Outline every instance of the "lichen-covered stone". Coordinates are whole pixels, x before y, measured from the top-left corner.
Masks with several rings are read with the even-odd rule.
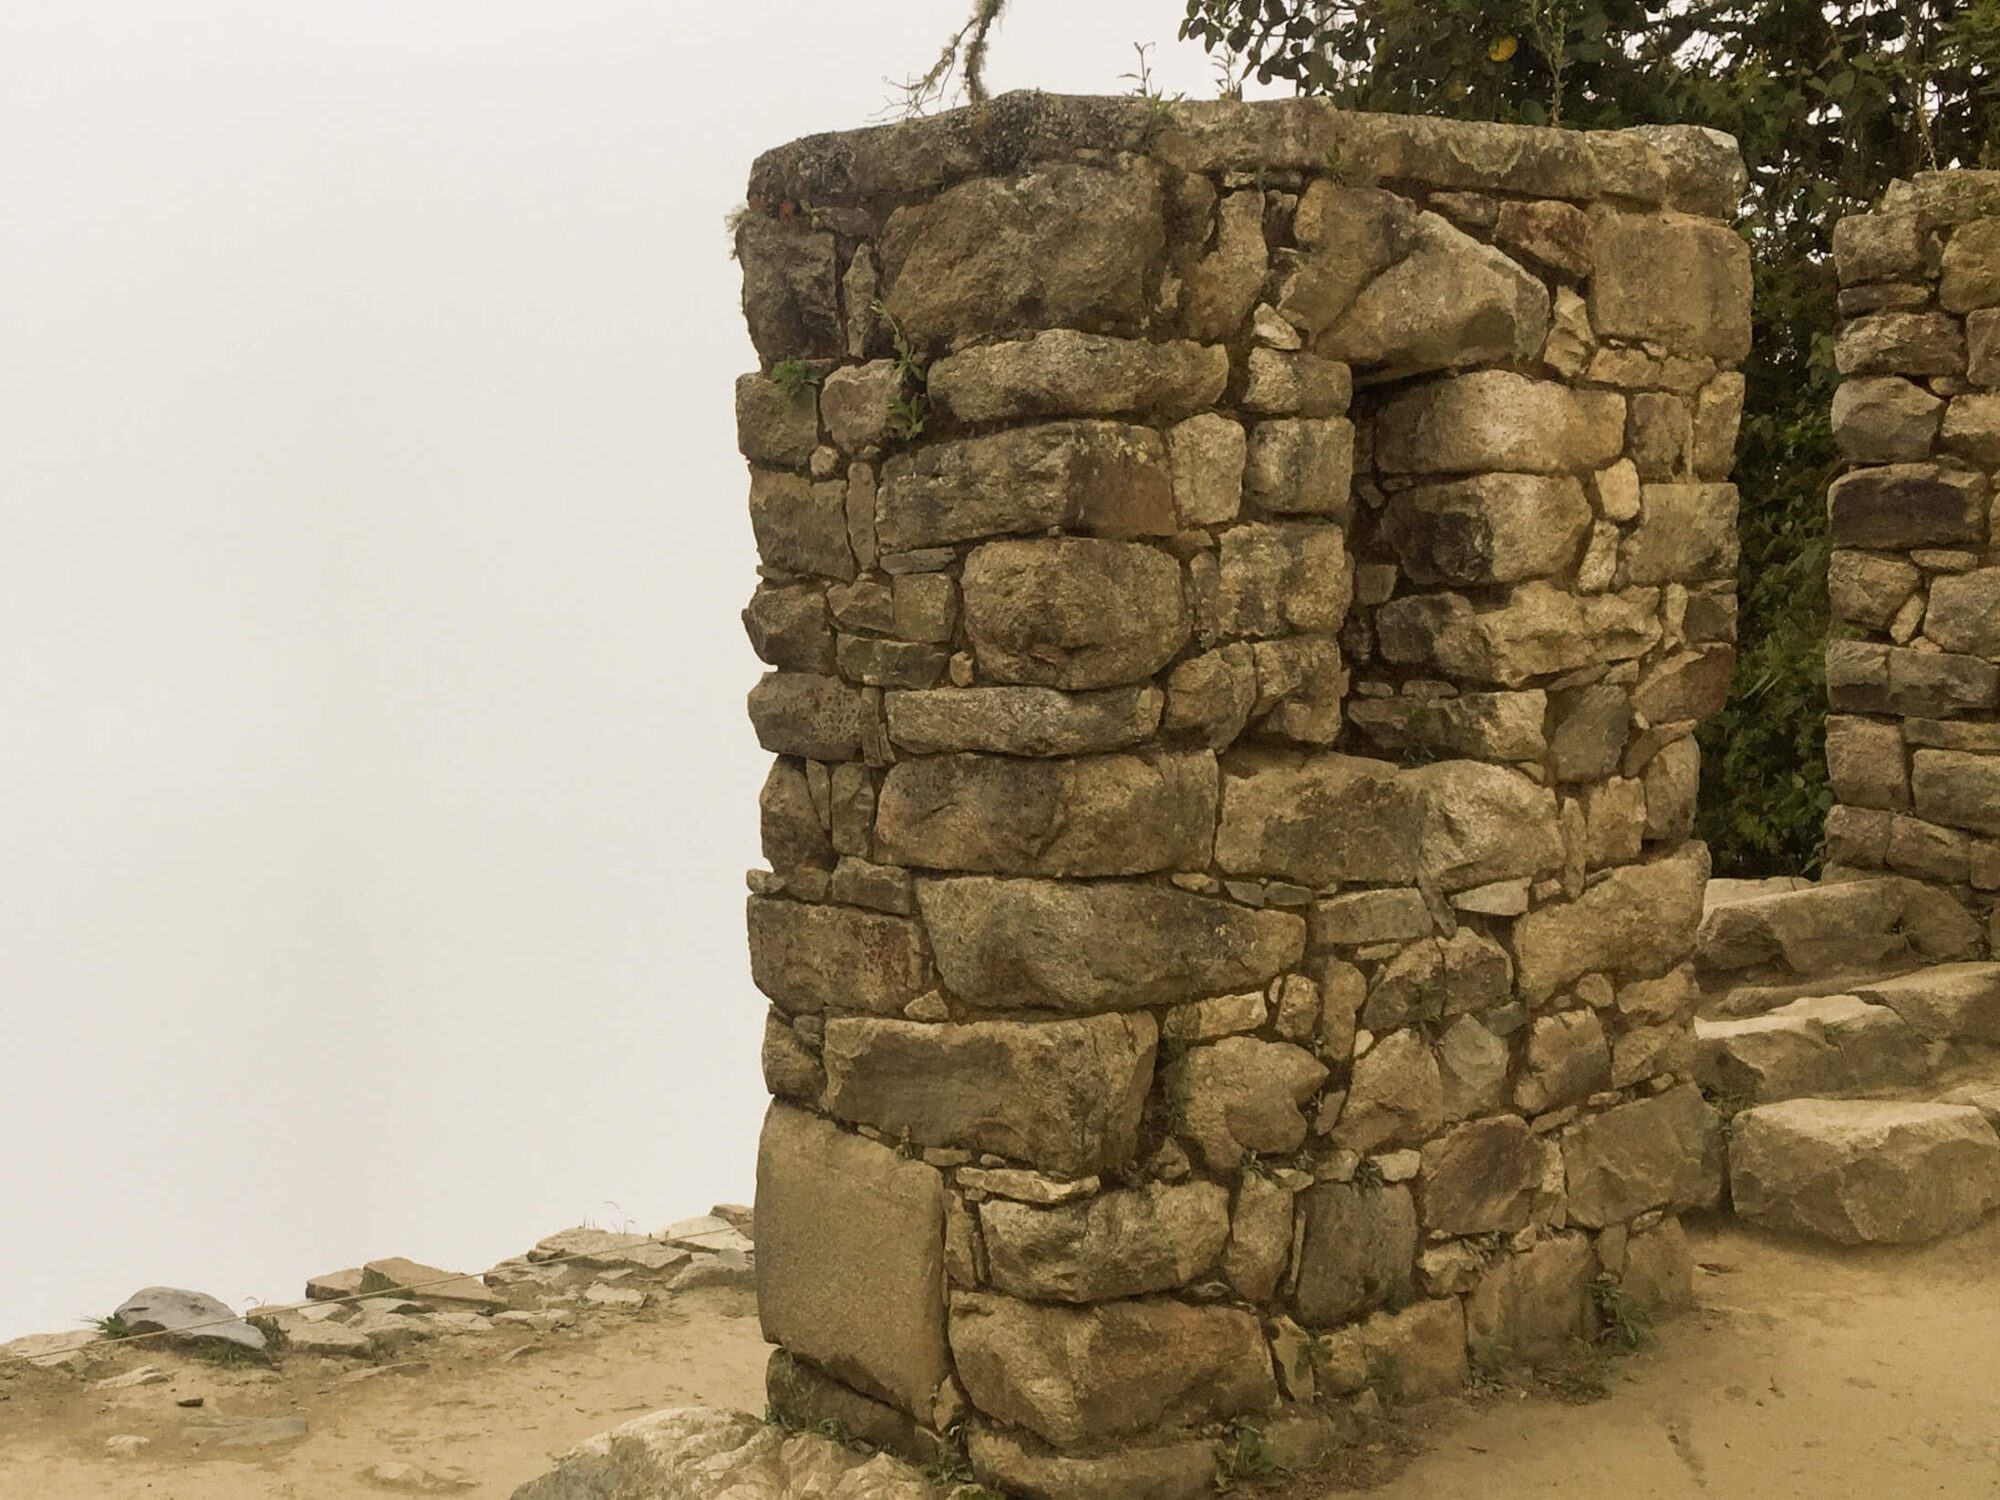
[[[1116,171],[1077,165],[1053,165],[1013,178],[976,178],[891,214],[879,247],[888,311],[916,339],[1053,327],[1112,332],[1135,327],[1144,313],[1148,272],[1164,249],[1163,200],[1156,177],[1148,167]]]
[[[819,442],[819,417],[813,390],[788,390],[763,375],[751,374],[740,377],[735,388],[735,408],[740,452],[754,464],[790,468],[805,468]]]
[[[821,761],[841,761],[859,756],[871,716],[863,691],[835,677],[815,673],[778,671],[766,674],[751,691],[747,706],[760,745],[774,753]]]
[[[1060,527],[1115,538],[1171,535],[1176,529],[1173,482],[1164,440],[1152,430],[1113,421],[1057,421],[953,441],[934,443],[891,457],[882,467],[875,520],[879,545],[886,551],[908,551]]]
[[[1113,1015],[1038,1023],[976,1022],[944,1025],[866,1018],[831,1018],[825,1026],[826,1108],[838,1118],[877,1129],[922,1147],[955,1147],[988,1152],[1075,1177],[1129,1162],[1136,1148],[1139,1119],[1151,1078],[1157,1028],[1150,1016]]]
[[[836,243],[832,234],[808,230],[805,226],[754,214],[746,216],[736,229],[737,258],[744,271],[742,306],[752,339],[760,355],[773,362],[789,358],[839,357],[844,351],[836,287]]]
[[[1678,215],[1638,215],[1602,206],[1592,211],[1591,321],[1599,336],[1649,341],[1682,354],[1705,356],[1735,365],[1749,353],[1751,338],[1751,273],[1748,241],[1725,225]]]
[[[1127,875],[1206,866],[1215,824],[1218,773],[1211,753],[1151,751],[1070,758],[1028,758],[969,753],[923,756],[891,767],[882,788],[875,832],[884,858],[909,867],[1024,875],[1077,876]]]
[[[1164,695],[1154,687],[1124,687],[1072,693],[1042,687],[1004,686],[889,692],[883,697],[889,735],[901,747],[918,755],[966,751],[1037,757],[1080,755],[1130,748],[1149,739],[1161,720]]]
[[[1167,663],[1186,641],[1191,625],[1178,564],[1167,553],[1141,544],[1083,539],[993,542],[975,549],[966,562],[962,582],[966,628],[982,673],[998,681],[1072,689],[1109,687],[1146,679]]]
[[[1296,964],[1304,949],[1305,921],[1292,913],[1252,909],[1150,883],[1100,882],[1089,884],[965,877],[919,881],[919,905],[943,982],[958,997],[983,1008],[1050,1010],[1077,1013],[1174,1003],[1261,987]]]
[[[929,371],[926,389],[931,399],[961,422],[976,424],[1046,417],[1134,414],[1171,418],[1189,415],[1217,402],[1230,374],[1227,350],[1217,345],[1120,339],[1057,328],[1021,341],[978,346],[938,361]]]
[[[951,1300],[950,1341],[959,1377],[978,1410],[1030,1431],[1059,1447],[1071,1447],[1168,1428],[1248,1417],[1276,1405],[1277,1392],[1267,1347],[1253,1314],[1222,1306],[1197,1307],[1170,1299],[1128,1300],[1081,1308],[1042,1305],[989,1294],[960,1293]]]

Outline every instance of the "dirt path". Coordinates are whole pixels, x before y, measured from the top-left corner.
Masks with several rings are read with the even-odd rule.
[[[1443,1403],[1401,1418],[1422,1451],[1379,1485],[1384,1500],[1602,1495],[1628,1500],[1837,1500],[1841,1497],[1993,1500],[2000,1478],[2000,1220],[1958,1241],[1923,1252],[1833,1254],[1752,1235],[1732,1225],[1695,1231],[1703,1311],[1671,1327],[1655,1348],[1610,1366],[1610,1398],[1585,1405],[1509,1393],[1479,1404]],[[279,1372],[222,1371],[155,1353],[120,1351],[86,1377],[39,1371],[0,1376],[0,1493],[60,1500],[311,1500],[383,1493],[445,1493],[500,1500],[567,1446],[649,1409],[692,1402],[761,1410],[762,1347],[749,1294],[714,1290],[575,1333],[448,1339],[424,1347],[411,1364],[364,1376],[335,1363],[292,1358]],[[244,1419],[304,1417],[308,1433],[268,1447],[222,1447]],[[151,1361],[171,1373],[169,1382],[107,1392],[87,1383]],[[151,1440],[136,1457],[105,1457],[105,1440],[123,1433]],[[1387,1450],[1377,1458],[1383,1472],[1399,1466]],[[175,1404],[198,1394],[205,1404],[193,1411]]]

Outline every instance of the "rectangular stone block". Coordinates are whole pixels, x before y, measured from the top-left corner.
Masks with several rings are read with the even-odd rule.
[[[1481,371],[1419,384],[1388,399],[1378,417],[1375,452],[1378,465],[1387,473],[1422,474],[1501,472],[1540,474],[1585,474],[1615,462],[1624,448],[1625,400],[1613,392],[1580,390],[1503,371]]]
[[[1156,687],[1127,687],[1075,693],[1020,685],[885,693],[884,706],[890,738],[901,747],[920,756],[940,752],[981,751],[1014,756],[1080,755],[1128,748],[1149,739],[1160,723],[1165,697]]]
[[[1653,1098],[1618,1106],[1568,1129],[1562,1140],[1570,1223],[1597,1229],[1623,1223],[1649,1210],[1709,1207],[1721,1192],[1721,1122],[1693,1085],[1685,1085]]]
[[[766,565],[786,572],[851,580],[857,571],[848,536],[845,486],[838,483],[816,483],[796,474],[753,469],[749,509],[759,556]]]
[[[1072,1448],[1122,1437],[1252,1416],[1276,1406],[1278,1395],[1267,1346],[1255,1315],[1245,1310],[1152,1299],[1114,1302],[1086,1308],[1054,1307],[985,1294],[963,1293],[951,1299],[950,1340],[960,1378],[974,1405],[987,1414],[1029,1430],[1056,1446]]]
[[[1146,680],[1171,661],[1187,639],[1192,625],[1179,564],[1163,550],[1135,543],[1066,538],[989,543],[974,550],[965,563],[962,584],[965,624],[983,680],[1076,690],[1109,687]]]
[[[1152,430],[1109,421],[1052,422],[985,436],[930,444],[891,457],[883,464],[877,498],[876,531],[884,551],[914,550],[1060,527],[1114,537],[1171,535],[1176,527],[1171,475],[1163,439]]]
[[[1139,1120],[1152,1078],[1157,1026],[1144,1013],[1036,1023],[994,1022],[939,1024],[860,1018],[832,1018],[825,1026],[826,1108],[839,1119],[867,1125],[919,1147],[953,1147],[992,1153],[1068,1177],[1082,1176],[1127,1164],[1136,1150]]]
[[[1298,915],[1187,893],[1162,884],[1117,882],[1074,883],[967,877],[919,881],[918,901],[944,984],[954,995],[977,1007],[1082,1013],[1177,1003],[1260,988],[1295,965],[1304,952],[1306,923]]]
[[[1045,760],[969,753],[929,756],[899,762],[888,771],[881,796],[875,831],[885,860],[916,868],[1024,875],[1090,877],[1205,868],[1209,862],[1218,796],[1218,777],[1213,753],[1158,751]]]
[[[1636,214],[1600,206],[1592,212],[1590,319],[1598,335],[1661,344],[1679,354],[1708,357],[1733,366],[1747,357],[1751,344],[1751,273],[1748,241],[1725,225],[1681,215]]]
[[[811,1013],[829,1009],[895,1014],[929,987],[930,977],[921,931],[913,920],[852,908],[753,896],[747,901],[752,977],[760,991],[792,1013]]]
[[[940,1388],[949,1377],[943,1268],[945,1188],[939,1171],[837,1127],[822,1117],[779,1103],[767,1115],[759,1145],[756,1213],[758,1302],[764,1337],[858,1389],[928,1423],[934,1420]]]
[[[1652,862],[1613,870],[1574,901],[1542,907],[1515,922],[1514,941],[1519,989],[1530,1000],[1545,999],[1588,973],[1608,970],[1640,979],[1663,972],[1686,958],[1703,915],[1703,897],[1710,869],[1706,845],[1694,844]]]
[[[1943,750],[1920,749],[1913,754],[1912,785],[1916,814],[1931,822],[1987,834],[2000,834],[2000,758]]]
[[[1215,858],[1221,869],[1235,875],[1273,877],[1316,888],[1345,882],[1406,883],[1416,878],[1425,804],[1421,792],[1390,763],[1334,754],[1287,756],[1257,753],[1230,757],[1225,766]]]

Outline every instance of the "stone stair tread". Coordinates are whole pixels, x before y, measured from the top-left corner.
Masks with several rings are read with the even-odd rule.
[[[1763,1227],[1850,1244],[1917,1244],[1960,1232],[2000,1206],[2000,1134],[1975,1105],[1895,1100],[1797,1098],[1746,1110],[1736,1116],[1730,1139],[1730,1186],[1736,1214]]]
[[[1717,1094],[1765,1104],[1808,1095],[1850,1095],[1919,1082],[1931,1077],[1945,1056],[1945,1047],[1924,1037],[1890,1007],[1872,1004],[1852,994],[1805,996],[1764,1014],[1735,1020],[1697,1020],[1695,1071],[1699,1082]]]
[[[1726,985],[1705,995],[1700,1012],[1709,1019],[1728,1020],[1765,1014],[1798,999],[1830,995],[1854,995],[1871,986],[1918,970],[1922,964],[1909,961],[1840,971],[1831,974],[1779,982]]]
[[[1901,877],[1887,876],[1839,881],[1725,901],[1708,909],[1697,938],[1696,967],[1706,981],[1767,976],[1778,982],[1927,960],[1934,963],[1963,958],[1979,950],[1983,938],[1976,921],[1947,893]]]
[[[1897,977],[1857,987],[1855,993],[1868,1002],[1890,1007],[1924,1035],[1945,1039],[2000,1044],[2000,962],[1960,962],[1926,967]]]

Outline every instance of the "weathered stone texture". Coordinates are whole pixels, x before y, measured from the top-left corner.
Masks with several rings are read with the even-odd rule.
[[[750,698],[759,741],[778,756],[758,802],[768,872],[751,872],[753,976],[769,997],[763,1069],[785,1108],[873,1161],[923,1167],[939,1208],[923,1248],[925,1349],[895,1386],[878,1352],[911,1325],[905,1298],[880,1334],[826,1317],[775,1331],[774,1393],[927,1462],[959,1430],[983,1485],[1050,1500],[1192,1500],[1213,1490],[1216,1434],[1249,1421],[1284,1463],[1310,1472],[1335,1431],[1315,1401],[1430,1398],[1465,1384],[1469,1346],[1530,1357],[1593,1331],[1590,1283],[1602,1271],[1648,1305],[1685,1305],[1689,1256],[1667,1212],[1719,1197],[1718,1133],[1694,1089],[1692,948],[1709,867],[1694,832],[1701,720],[1721,707],[1736,665],[1736,450],[1750,325],[1747,243],[1728,226],[1746,179],[1726,137],[1672,127],[1599,134],[1350,113],[1316,100],[1177,105],[1168,129],[1144,102],[1010,95],[930,120],[811,139],[759,159],[740,247],[760,369],[736,390],[762,580],[743,620],[770,672]],[[1986,297],[1986,257],[1904,209],[1840,236],[1840,270],[1868,267],[1838,359],[1858,377],[1835,422],[1852,474],[1833,499],[1835,613],[1872,634],[1829,652],[1834,780],[1850,822],[1828,848],[1971,888],[2000,887],[2000,834],[1983,821],[2000,745],[1971,735],[2000,703],[1987,539],[2000,427],[2000,294]],[[1916,1057],[1988,1027],[1981,979],[1855,1004]],[[774,1207],[794,1248],[809,1245],[809,1153],[796,1152]],[[832,1237],[841,1288],[869,1231],[862,1213]],[[1930,298],[1933,234],[1949,253],[1954,312]],[[1922,903],[1899,904],[1910,933],[1957,927]],[[943,1298],[952,1377],[933,1378]],[[892,1274],[914,1263],[893,1211]]]
[[[1121,1301],[1080,1308],[1040,1305],[997,1296],[965,1293],[953,1298],[950,1321],[951,1346],[960,1379],[978,1409],[1029,1430],[1055,1445],[1072,1447],[1167,1427],[1193,1425],[1253,1415],[1277,1404],[1276,1385],[1263,1335],[1253,1314],[1229,1307],[1196,1307],[1164,1298]]]
[[[982,1022],[955,1025],[854,1018],[830,1019],[825,1028],[826,1106],[836,1117],[927,1147],[957,1147],[984,1151],[1070,1175],[1086,1174],[1128,1162],[1136,1148],[1139,1119],[1151,1078],[1157,1029],[1149,1015],[1038,1023]]]
[[[759,1148],[756,1256],[760,1313],[765,1336],[859,1389],[928,1420],[937,1389],[948,1377],[942,1256],[945,1192],[941,1173],[799,1109],[775,1104],[767,1116]]]

